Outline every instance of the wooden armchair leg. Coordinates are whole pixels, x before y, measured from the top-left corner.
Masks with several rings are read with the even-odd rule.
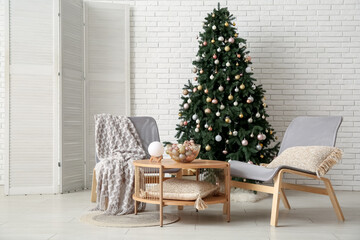
[[[280,196],[285,208],[289,210],[291,209],[290,205],[287,198],[285,194],[285,190],[282,188],[280,188],[280,194],[281,192]]]
[[[92,183],[91,194],[91,202],[96,202],[97,197],[96,190],[97,186],[96,175],[95,168],[93,171]]]
[[[279,207],[280,193],[279,194],[281,187],[282,175],[280,172],[274,179],[274,188],[272,205],[271,218],[270,225],[276,227],[278,222]]]
[[[323,178],[325,179],[322,179],[326,187],[326,189],[332,204],[335,212],[339,221],[345,221],[344,216],[341,209],[336,196],[333,188],[331,183],[329,179]]]

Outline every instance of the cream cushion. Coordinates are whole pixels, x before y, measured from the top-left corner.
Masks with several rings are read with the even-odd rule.
[[[298,146],[289,148],[284,151],[269,164],[268,163],[267,168],[275,168],[281,166],[288,166],[312,172],[316,173],[318,177],[324,176],[331,168],[334,165],[341,160],[342,155],[342,151],[336,147],[324,146]]]
[[[202,199],[213,195],[219,191],[219,186],[214,185],[208,182],[202,181],[189,180],[185,179],[171,178],[163,182],[163,199],[182,200],[196,200],[195,207],[200,210],[204,209],[208,206],[202,201]],[[154,197],[159,198],[159,186],[157,185],[152,187],[148,190],[146,192],[147,197]]]

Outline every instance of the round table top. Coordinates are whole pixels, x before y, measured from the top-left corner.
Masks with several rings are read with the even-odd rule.
[[[160,163],[152,162],[148,159],[143,159],[145,160],[136,160],[132,163],[136,166],[158,168],[162,167],[167,169],[178,168],[186,169],[193,168],[225,168],[229,166],[229,163],[225,161],[211,160],[196,159],[190,163],[180,163],[175,161],[171,159],[163,159]]]

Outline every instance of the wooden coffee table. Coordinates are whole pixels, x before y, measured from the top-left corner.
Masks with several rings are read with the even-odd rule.
[[[138,160],[134,161],[135,171],[135,191],[133,198],[135,201],[135,214],[137,214],[138,201],[153,204],[158,204],[160,207],[160,226],[163,226],[163,207],[168,205],[187,206],[191,206],[195,204],[195,200],[193,201],[177,200],[163,199],[163,181],[168,179],[164,177],[164,169],[174,169],[178,168],[185,169],[197,169],[197,172],[201,169],[224,169],[224,191],[215,196],[208,197],[203,199],[207,204],[224,204],[223,213],[227,215],[227,222],[230,222],[230,166],[228,162],[213,160],[203,160],[197,159],[190,163],[179,163],[169,159],[164,159],[159,163],[152,162],[148,159],[144,160]],[[159,184],[160,193],[158,198],[152,198],[144,197],[141,193],[147,185],[150,185]],[[198,174],[197,175],[197,180],[199,180]]]

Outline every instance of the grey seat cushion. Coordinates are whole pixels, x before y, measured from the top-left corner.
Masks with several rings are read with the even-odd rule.
[[[258,181],[267,182],[271,181],[278,172],[282,169],[289,169],[302,172],[311,174],[316,175],[316,173],[307,171],[300,169],[287,166],[281,166],[272,169],[252,164],[245,163],[240,161],[231,160],[229,161],[230,165],[231,176],[234,177],[238,177],[246,179],[250,179]]]

